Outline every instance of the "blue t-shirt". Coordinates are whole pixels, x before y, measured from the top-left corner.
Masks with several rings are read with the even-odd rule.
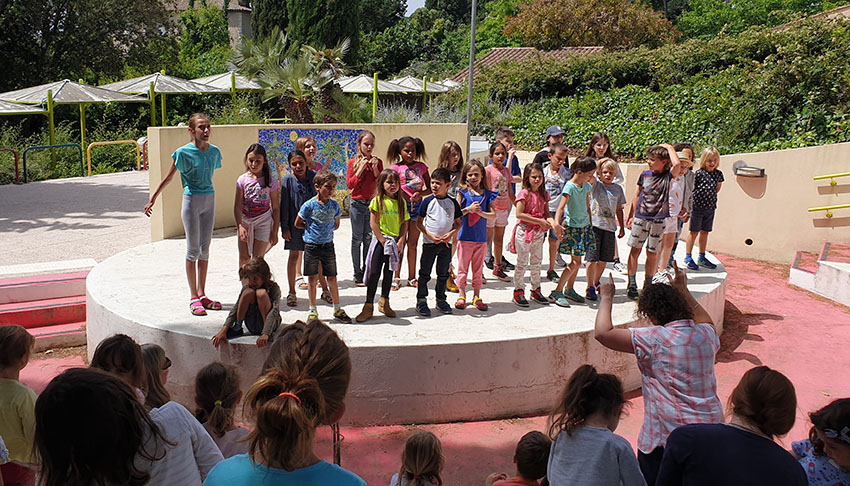
[[[449,233],[452,229],[455,220],[462,217],[461,209],[457,201],[447,196],[442,198],[431,195],[425,199],[419,207],[418,215],[422,218],[424,228],[432,234],[439,236]],[[423,243],[435,243],[427,235],[423,234]]]
[[[181,183],[184,188],[184,195],[214,194],[214,189],[212,181],[214,170],[221,168],[222,154],[217,146],[210,144],[207,150],[200,150],[194,143],[190,142],[176,150],[171,156],[181,176]]]
[[[329,199],[327,203],[323,204],[319,202],[316,196],[303,204],[299,212],[299,216],[305,221],[306,225],[304,232],[303,239],[305,243],[314,244],[323,244],[333,242],[333,233],[335,229],[336,219],[341,217],[342,213],[340,206],[334,199]]]
[[[592,189],[592,183],[585,183],[580,187],[571,181],[567,181],[563,189],[562,194],[570,197],[564,212],[564,219],[565,225],[575,228],[581,228],[590,225],[590,218],[587,207],[588,207],[587,198]]]
[[[850,473],[839,466],[826,455],[814,455],[814,445],[808,440],[793,442],[792,447],[793,452],[799,457],[798,462],[804,470],[807,476],[809,486],[835,486],[850,485]]]
[[[483,242],[487,242],[487,230],[486,219],[476,214],[467,214],[462,216],[461,226],[458,235],[458,240],[462,241]],[[475,194],[471,191],[467,189],[459,189],[458,194],[462,195],[461,209],[467,207],[473,203],[478,202],[483,212],[488,212],[492,200],[499,196],[497,193],[490,191],[485,191],[480,195]],[[471,223],[470,219],[474,219],[474,223]]]
[[[328,485],[341,486],[365,486],[366,482],[356,475],[338,466],[322,460],[311,466],[289,472],[282,469],[272,468],[252,462],[247,454],[241,454],[229,458],[219,463],[212,469],[204,482],[204,486],[324,486]]]
[[[515,154],[511,161],[510,166],[511,175],[513,176],[522,175],[522,170],[519,163],[518,157]],[[512,194],[516,194],[516,183],[511,182],[510,185]],[[488,165],[492,165],[492,160],[488,159]]]

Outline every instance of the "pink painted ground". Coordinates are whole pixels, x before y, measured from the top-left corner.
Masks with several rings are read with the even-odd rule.
[[[716,366],[720,397],[725,402],[742,374],[751,367],[763,364],[782,371],[796,386],[798,397],[798,422],[783,443],[787,447],[807,434],[808,426],[806,414],[836,398],[850,395],[850,352],[846,349],[850,338],[850,315],[847,308],[787,284],[788,266],[721,257],[729,272],[724,331]],[[545,416],[494,421],[423,426],[441,437],[446,461],[443,477],[446,486],[481,484],[488,473],[498,471],[513,475],[512,457],[516,441],[527,431],[545,429]],[[417,427],[409,426],[343,428],[342,466],[358,474],[370,484],[386,484],[397,469],[404,439]],[[51,378],[65,368],[83,364],[82,357],[72,356],[59,359],[45,358],[35,360],[23,371],[22,380],[37,391],[41,390]],[[643,414],[643,403],[639,392],[634,394],[629,416],[623,418],[617,431],[635,444]],[[319,432],[318,454],[331,458],[330,431],[325,427]],[[544,397],[548,402],[556,397]]]

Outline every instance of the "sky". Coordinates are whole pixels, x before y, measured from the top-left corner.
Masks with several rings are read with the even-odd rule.
[[[406,16],[409,16],[417,9],[424,6],[426,0],[407,0],[407,7]]]

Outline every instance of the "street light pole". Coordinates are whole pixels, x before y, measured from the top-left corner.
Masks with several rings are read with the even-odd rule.
[[[469,61],[468,80],[467,109],[467,160],[471,159],[471,149],[469,145],[469,138],[471,134],[472,122],[472,110],[473,88],[474,67],[475,55],[475,37],[477,14],[477,0],[472,0],[470,47]]]

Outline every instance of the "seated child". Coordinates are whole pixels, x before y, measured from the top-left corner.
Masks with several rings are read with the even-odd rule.
[[[28,363],[35,340],[24,327],[16,325],[2,325],[0,329],[0,434],[9,450],[8,461],[0,466],[0,476],[6,484],[35,485],[35,472],[32,455],[35,427],[35,411],[36,395],[34,391],[20,382],[20,372]]]
[[[402,464],[399,472],[393,475],[390,482],[390,486],[439,486],[443,484],[441,476],[444,460],[441,443],[439,439],[433,433],[425,431],[419,431],[410,436],[406,442],[402,454]]]
[[[487,477],[486,486],[538,486],[538,481],[546,476],[548,459],[552,444],[551,440],[540,431],[533,431],[525,434],[518,443],[515,451],[514,462],[517,466],[516,477],[508,478],[506,473],[494,473]]]
[[[239,378],[237,369],[234,365],[217,362],[213,362],[201,369],[196,376],[195,383],[195,402],[197,406],[195,416],[202,424],[219,448],[225,459],[238,454],[248,453],[249,443],[241,440],[251,432],[243,427],[237,426],[234,422],[234,412],[242,397]]]
[[[835,400],[819,410],[810,414],[810,419],[813,425],[809,434],[809,439],[792,443],[792,451],[807,474],[809,486],[850,486],[850,398]]]
[[[213,345],[217,347],[226,340],[243,335],[243,323],[250,334],[259,336],[255,344],[259,347],[263,347],[273,338],[281,323],[280,307],[281,291],[279,286],[272,279],[270,268],[262,257],[253,257],[239,269],[239,276],[243,283],[243,287],[238,298],[237,303],[230,311],[221,330],[212,339]]]

